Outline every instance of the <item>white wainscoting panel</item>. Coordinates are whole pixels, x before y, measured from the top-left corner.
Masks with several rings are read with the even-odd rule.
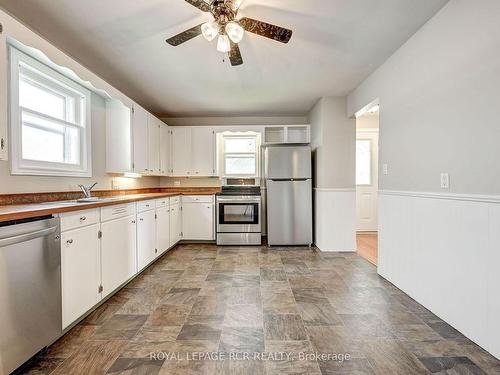
[[[316,188],[314,198],[315,216],[315,245],[322,251],[328,251],[349,252],[356,251],[356,193],[354,189],[320,189]]]
[[[500,358],[500,199],[469,196],[451,196],[418,193],[390,192],[381,191],[379,198],[379,230],[378,273],[451,325],[495,356]]]

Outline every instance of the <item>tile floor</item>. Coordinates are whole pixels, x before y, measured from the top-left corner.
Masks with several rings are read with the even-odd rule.
[[[378,275],[374,266],[355,254],[322,253],[314,249],[268,249],[264,247],[235,248],[206,245],[181,245],[163,257],[31,363],[23,372],[34,374],[289,374],[500,374],[500,362],[470,341]],[[241,360],[187,360],[195,352],[208,352],[215,359],[231,353],[249,353],[250,357]],[[310,357],[303,358],[304,353],[348,354],[351,359],[343,361]],[[159,353],[156,358],[150,359],[150,353]]]

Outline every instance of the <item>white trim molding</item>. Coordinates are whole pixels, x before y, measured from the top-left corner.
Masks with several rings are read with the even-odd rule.
[[[467,194],[444,193],[432,192],[421,192],[407,191],[385,190],[379,190],[379,194],[383,195],[402,196],[421,198],[434,199],[454,200],[463,201],[477,202],[490,203],[500,203],[500,195],[489,195]]]
[[[339,192],[356,192],[356,188],[314,188],[314,191],[321,192],[334,192],[332,193]]]

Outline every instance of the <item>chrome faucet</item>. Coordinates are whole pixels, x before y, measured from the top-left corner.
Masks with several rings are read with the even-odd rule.
[[[95,182],[95,183],[91,185],[86,187],[85,185],[78,185],[80,189],[81,189],[84,194],[85,198],[91,198],[92,196],[91,191],[97,184],[97,182]]]

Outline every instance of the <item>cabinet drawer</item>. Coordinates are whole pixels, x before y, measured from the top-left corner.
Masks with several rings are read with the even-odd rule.
[[[147,201],[142,201],[137,203],[137,212],[143,212],[155,209],[156,205],[156,204],[154,200],[149,200]]]
[[[156,208],[161,208],[168,207],[169,205],[169,198],[167,197],[159,199],[156,200]]]
[[[127,203],[129,204],[115,205],[101,208],[101,221],[104,222],[115,219],[123,217],[131,216],[136,214],[136,209],[134,203]]]
[[[179,196],[173,196],[175,197],[170,197],[170,205],[179,204],[181,199],[181,197]]]
[[[94,224],[98,223],[100,218],[99,209],[93,209],[89,210],[78,211],[69,213],[64,213],[60,215],[61,219],[61,230],[62,232],[73,229],[83,227]]]
[[[182,198],[182,202],[185,203],[213,203],[214,201],[214,196],[212,195],[193,195],[191,196],[183,196]]]

